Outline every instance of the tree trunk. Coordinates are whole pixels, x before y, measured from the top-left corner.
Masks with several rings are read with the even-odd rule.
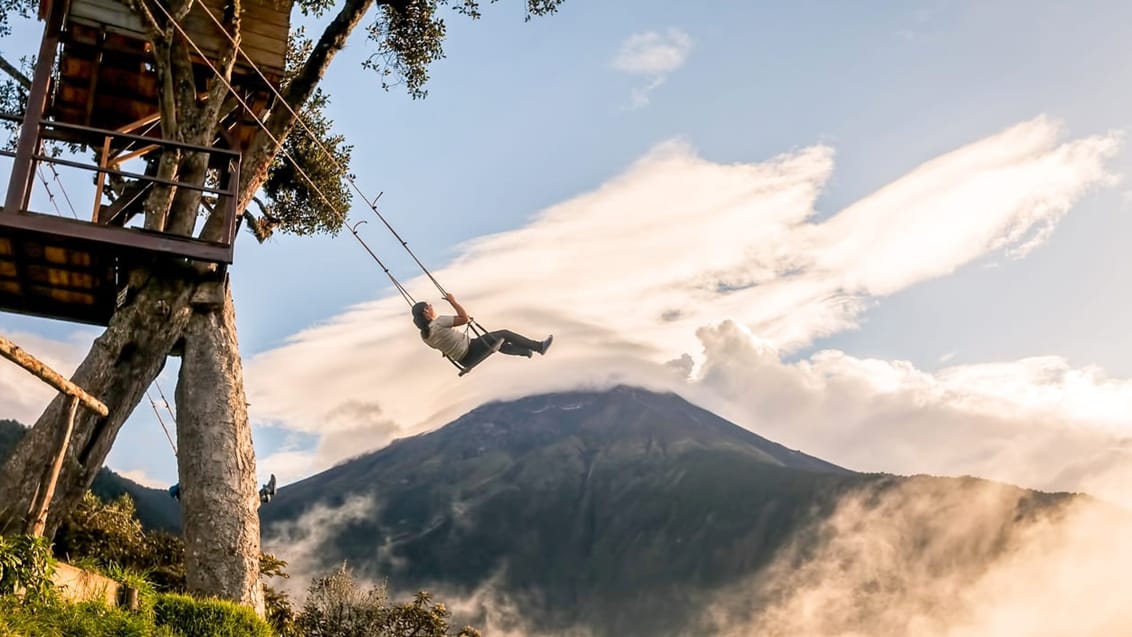
[[[260,535],[254,449],[248,416],[230,287],[225,286],[215,303],[196,304],[185,333],[185,346],[176,394],[179,467],[187,582],[189,592],[222,597],[252,606],[262,616],[264,612],[264,598],[259,576]]]
[[[137,293],[134,299],[115,314],[105,332],[95,340],[91,349],[70,380],[102,400],[110,412],[105,418],[85,409],[77,413],[71,440],[58,480],[45,530],[47,537],[53,536],[63,517],[77,504],[102,466],[121,426],[142,398],[146,389],[163,368],[168,353],[181,337],[191,315],[189,301],[195,286],[184,272],[137,272],[132,278]],[[52,456],[57,430],[65,421],[71,397],[60,394],[51,403],[0,470],[0,533],[22,532],[42,476],[42,469]]]

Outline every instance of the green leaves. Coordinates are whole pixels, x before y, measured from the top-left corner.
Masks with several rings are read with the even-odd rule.
[[[378,19],[367,27],[368,38],[376,44],[377,50],[363,63],[363,67],[375,71],[381,79],[382,85],[386,90],[395,85],[403,84],[412,98],[417,99],[427,97],[424,87],[428,80],[428,68],[431,63],[444,58],[443,41],[446,35],[446,24],[438,14],[440,7],[450,5],[456,13],[474,19],[481,17],[479,0],[406,0],[402,2],[387,2],[382,4]],[[554,14],[564,0],[526,0],[527,20],[534,16]],[[493,5],[497,0],[489,0]]]
[[[24,535],[11,539],[0,537],[0,596],[13,595],[23,590],[26,599],[36,600],[45,598],[52,591],[51,575],[53,571],[50,542],[44,538]]]
[[[54,552],[69,562],[91,560],[98,568],[119,567],[144,572],[153,583],[163,590],[178,590],[184,587],[184,547],[180,538],[163,532],[146,532],[137,518],[133,499],[124,494],[111,502],[104,502],[88,490],[78,505],[66,518],[55,536]]]
[[[35,10],[39,3],[35,0],[0,0],[0,38],[6,37],[12,34],[11,18],[13,15],[23,19],[28,19],[35,15]]]
[[[163,594],[158,596],[155,606],[156,625],[172,627],[176,635],[187,637],[272,637],[272,631],[269,625],[250,608],[228,601],[216,599],[201,599],[179,594]]]
[[[332,132],[333,121],[326,116],[324,110],[329,98],[319,89],[301,112],[309,132],[300,125],[283,142],[283,151],[276,156],[263,187],[270,202],[263,210],[262,220],[284,232],[301,236],[319,233],[335,234],[340,230],[348,214],[352,200],[352,192],[345,178],[354,176],[347,173],[353,146],[345,143],[345,137]],[[296,163],[302,167],[302,171],[296,168]]]

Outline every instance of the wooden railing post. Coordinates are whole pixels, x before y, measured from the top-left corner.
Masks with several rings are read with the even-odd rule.
[[[40,487],[37,491],[37,498],[33,499],[33,510],[29,518],[27,533],[36,537],[42,536],[46,525],[47,515],[66,453],[73,428],[79,401],[78,397],[71,396],[67,418],[65,425],[58,430],[55,442],[55,455],[52,461],[40,482]]]

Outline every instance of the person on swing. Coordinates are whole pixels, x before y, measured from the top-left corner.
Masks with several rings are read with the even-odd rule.
[[[469,362],[478,360],[489,351],[497,340],[502,340],[499,351],[507,355],[531,357],[533,353],[546,354],[553,340],[553,334],[542,341],[533,340],[508,330],[496,330],[471,339],[466,331],[453,329],[469,323],[469,316],[453,295],[449,292],[444,298],[456,312],[455,316],[439,315],[430,303],[422,301],[413,305],[411,311],[414,324],[419,329],[422,340],[431,347],[440,351],[453,360],[463,365]]]

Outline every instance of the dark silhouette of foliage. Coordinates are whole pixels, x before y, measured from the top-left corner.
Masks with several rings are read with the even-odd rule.
[[[382,4],[377,19],[366,28],[369,39],[376,44],[376,51],[363,63],[364,67],[377,72],[385,89],[401,84],[414,99],[427,97],[424,87],[429,78],[428,69],[430,64],[444,57],[443,42],[446,35],[446,23],[439,15],[440,7],[449,6],[457,13],[474,20],[481,17],[480,2],[476,0],[404,0]],[[555,13],[564,0],[526,0],[527,17],[549,15]],[[497,0],[489,0],[493,5]]]
[[[356,580],[344,565],[330,575],[316,578],[309,588],[306,602],[296,621],[299,633],[305,637],[447,637],[451,635],[449,624],[451,614],[443,603],[434,602],[428,592],[419,592],[411,602],[391,603],[384,586],[365,587]],[[480,631],[470,627],[465,627],[455,633],[455,637],[480,637]]]

